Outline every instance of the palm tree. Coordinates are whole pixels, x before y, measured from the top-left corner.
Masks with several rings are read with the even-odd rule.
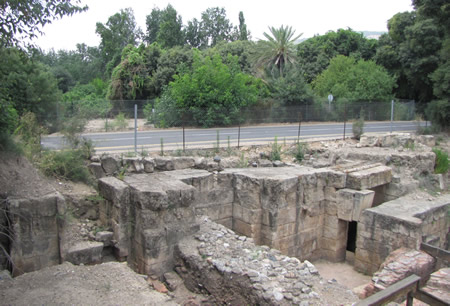
[[[299,39],[302,34],[295,36],[295,30],[292,30],[292,27],[288,26],[284,27],[283,25],[279,28],[269,27],[270,35],[265,32],[263,34],[267,40],[259,40],[256,46],[255,58],[254,59],[256,68],[268,68],[273,75],[275,71],[275,68],[281,78],[283,76],[285,66],[296,62],[297,53],[295,41]]]

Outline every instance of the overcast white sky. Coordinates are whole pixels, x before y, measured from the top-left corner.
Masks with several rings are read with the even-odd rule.
[[[61,49],[72,50],[77,43],[85,43],[90,46],[98,46],[99,38],[95,33],[96,22],[106,23],[109,17],[124,8],[131,7],[134,11],[136,21],[145,33],[145,19],[154,7],[165,8],[169,2],[183,18],[183,24],[194,18],[200,19],[201,13],[210,7],[222,7],[226,9],[227,16],[234,25],[238,25],[238,17],[239,11],[243,11],[247,26],[251,32],[253,41],[263,37],[262,32],[267,32],[268,26],[290,25],[299,33],[303,33],[303,38],[308,38],[318,34],[322,35],[329,31],[349,27],[357,31],[387,31],[387,20],[397,13],[412,10],[411,0],[290,0],[274,0],[270,1],[262,0],[257,1],[235,0],[173,0],[169,1],[159,0],[129,0],[125,1],[115,0],[81,0],[90,7],[88,11],[71,17],[66,17],[42,28],[46,34],[35,41],[44,51],[53,48],[57,50]]]

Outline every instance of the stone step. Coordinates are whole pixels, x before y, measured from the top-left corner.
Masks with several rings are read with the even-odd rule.
[[[66,255],[65,260],[72,263],[76,265],[85,264],[96,264],[101,262],[102,255],[102,251],[104,246],[103,242],[81,241],[72,246],[68,251]]]

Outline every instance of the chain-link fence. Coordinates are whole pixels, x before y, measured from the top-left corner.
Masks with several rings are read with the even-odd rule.
[[[209,128],[217,129],[234,128],[230,138],[235,145],[239,145],[242,140],[240,130],[247,127],[260,125],[264,127],[275,124],[288,124],[295,125],[296,133],[287,137],[297,140],[307,134],[301,127],[302,123],[315,122],[332,122],[344,127],[336,127],[345,137],[346,123],[362,118],[366,121],[413,121],[416,116],[415,103],[411,101],[391,102],[365,102],[331,103],[325,102],[308,105],[292,106],[283,106],[267,104],[240,108],[228,108],[217,106],[206,108],[183,109],[157,106],[153,101],[142,101],[112,101],[102,104],[109,106],[97,112],[88,112],[84,109],[73,108],[71,112],[59,113],[55,122],[60,122],[59,126],[63,127],[69,123],[81,121],[88,122],[86,132],[100,132],[127,131],[135,134],[129,136],[129,139],[134,138],[134,143],[127,143],[129,150],[136,150],[136,146],[148,146],[144,141],[149,135],[143,136],[143,132],[149,132],[171,127],[180,128],[179,139],[172,141],[179,147],[185,148],[185,143],[193,140],[192,130],[185,134],[185,129]],[[246,138],[261,139],[260,135],[248,135],[253,132],[249,129],[246,133]],[[89,127],[94,120],[98,127],[94,131]],[[154,136],[163,141],[168,141],[166,136]],[[350,131],[346,131],[348,137],[351,133],[351,128],[349,124]],[[276,134],[265,137],[274,139],[273,138]]]

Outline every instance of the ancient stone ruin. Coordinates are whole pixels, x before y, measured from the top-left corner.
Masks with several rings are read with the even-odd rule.
[[[65,240],[64,228],[65,200],[56,194],[42,199],[11,199],[8,203],[11,211],[17,212],[17,218],[12,220],[17,238],[11,249],[11,254],[17,265],[16,271],[27,272],[66,260],[76,263],[95,262],[100,260],[103,245],[110,245],[117,259],[126,261],[138,273],[160,277],[175,269],[192,291],[202,291],[213,295],[218,303],[253,303],[286,305],[308,300],[316,304],[337,302],[328,300],[320,293],[332,290],[342,291],[340,303],[350,303],[357,298],[336,285],[321,282],[314,267],[308,262],[320,258],[335,262],[346,260],[354,264],[355,269],[367,274],[375,273],[388,255],[400,247],[418,250],[422,241],[446,249],[450,223],[450,195],[444,195],[435,200],[406,198],[406,194],[421,184],[420,180],[411,178],[431,174],[434,167],[434,155],[427,147],[433,139],[389,135],[380,137],[364,137],[352,148],[336,147],[329,150],[322,148],[322,159],[311,156],[301,165],[272,163],[262,159],[250,161],[251,168],[236,168],[237,162],[201,159],[191,157],[119,158],[104,156],[98,158],[89,166],[98,178],[99,193],[106,200],[99,203],[99,216],[102,224],[111,231],[90,244],[69,246]],[[424,149],[414,152],[382,149],[399,146],[407,147],[411,142]],[[126,175],[116,175],[121,169]]]

